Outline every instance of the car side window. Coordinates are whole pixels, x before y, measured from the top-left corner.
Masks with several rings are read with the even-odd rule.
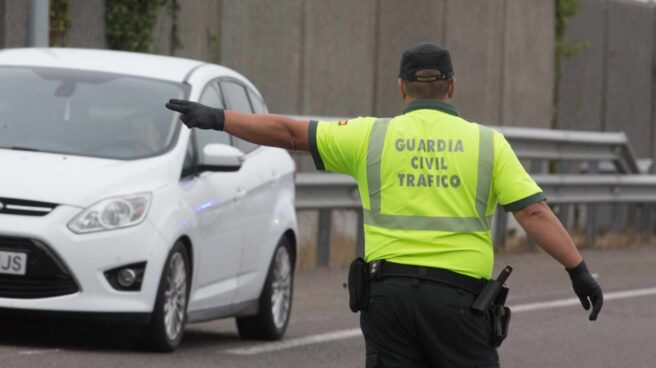
[[[183,164],[181,176],[183,178],[192,175],[194,170],[194,150],[191,138],[188,143]]]
[[[231,81],[221,81],[221,89],[224,95],[224,97],[229,109],[239,112],[246,113],[253,113],[247,94],[246,90],[244,86],[238,83]]]
[[[212,130],[208,130],[194,129],[194,133],[196,137],[196,143],[198,156],[202,161],[203,155],[203,150],[206,145],[217,143],[230,145],[230,135],[224,132]],[[220,92],[216,87],[216,83],[207,86],[201,95],[199,102],[205,105],[216,108],[224,108],[224,106]]]
[[[244,113],[252,113],[254,112],[249,99],[246,88],[242,85],[236,82],[226,80],[220,83],[221,87],[228,109]],[[258,145],[245,141],[234,136],[235,146],[246,153],[250,152],[257,148]]]
[[[248,92],[251,104],[255,113],[258,114],[263,114],[267,113],[267,109],[266,106],[260,97],[253,91],[249,89]]]

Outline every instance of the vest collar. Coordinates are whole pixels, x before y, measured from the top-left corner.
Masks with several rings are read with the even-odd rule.
[[[416,100],[407,105],[404,111],[404,114],[417,110],[424,109],[431,109],[436,110],[455,116],[459,116],[455,108],[451,105],[447,103],[441,101],[433,100]]]

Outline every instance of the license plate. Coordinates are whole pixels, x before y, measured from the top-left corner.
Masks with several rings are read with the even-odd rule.
[[[27,253],[18,253],[12,252],[0,251],[0,273],[4,274],[25,275],[26,271],[27,263]]]

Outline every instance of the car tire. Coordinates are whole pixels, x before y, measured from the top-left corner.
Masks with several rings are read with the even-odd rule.
[[[291,313],[293,290],[293,284],[294,268],[291,251],[292,247],[288,238],[282,237],[273,255],[259,301],[258,315],[244,317],[240,317],[236,319],[239,334],[242,338],[262,340],[279,340],[285,333]]]
[[[143,335],[147,347],[155,351],[170,352],[174,351],[180,344],[187,318],[187,308],[190,286],[190,263],[187,251],[182,242],[177,242],[169,253],[161,275],[155,306],[149,324],[144,328]]]

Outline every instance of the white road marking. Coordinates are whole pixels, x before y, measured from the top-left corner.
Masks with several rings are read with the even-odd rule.
[[[57,353],[61,351],[60,349],[37,349],[33,350],[23,350],[19,351],[0,354],[0,357],[21,356],[29,356],[46,354],[53,353]]]
[[[310,335],[302,337],[289,339],[279,342],[263,343],[241,348],[237,348],[225,350],[226,353],[237,355],[255,355],[264,353],[275,352],[310,345],[324,343],[332,341],[348,339],[362,336],[360,328],[342,330],[320,334]],[[510,306],[513,314],[518,313],[558,308],[579,305],[581,304],[578,298],[568,298],[559,300],[522,304]],[[610,292],[604,294],[604,301],[627,299],[639,297],[656,295],[656,287],[650,288],[622,291]]]
[[[304,337],[289,339],[279,342],[265,343],[243,348],[239,348],[226,350],[226,353],[238,355],[252,355],[270,352],[280,351],[303,346],[339,340],[362,336],[360,329],[346,329],[348,330],[343,330],[320,334],[306,336]]]
[[[567,299],[564,299],[546,302],[528,303],[514,306],[510,306],[513,313],[550,309],[569,306],[580,305],[580,302],[578,298],[571,298]],[[634,298],[644,296],[656,295],[656,288],[648,288],[644,289],[639,289],[633,290],[604,293],[604,301],[616,300]]]

